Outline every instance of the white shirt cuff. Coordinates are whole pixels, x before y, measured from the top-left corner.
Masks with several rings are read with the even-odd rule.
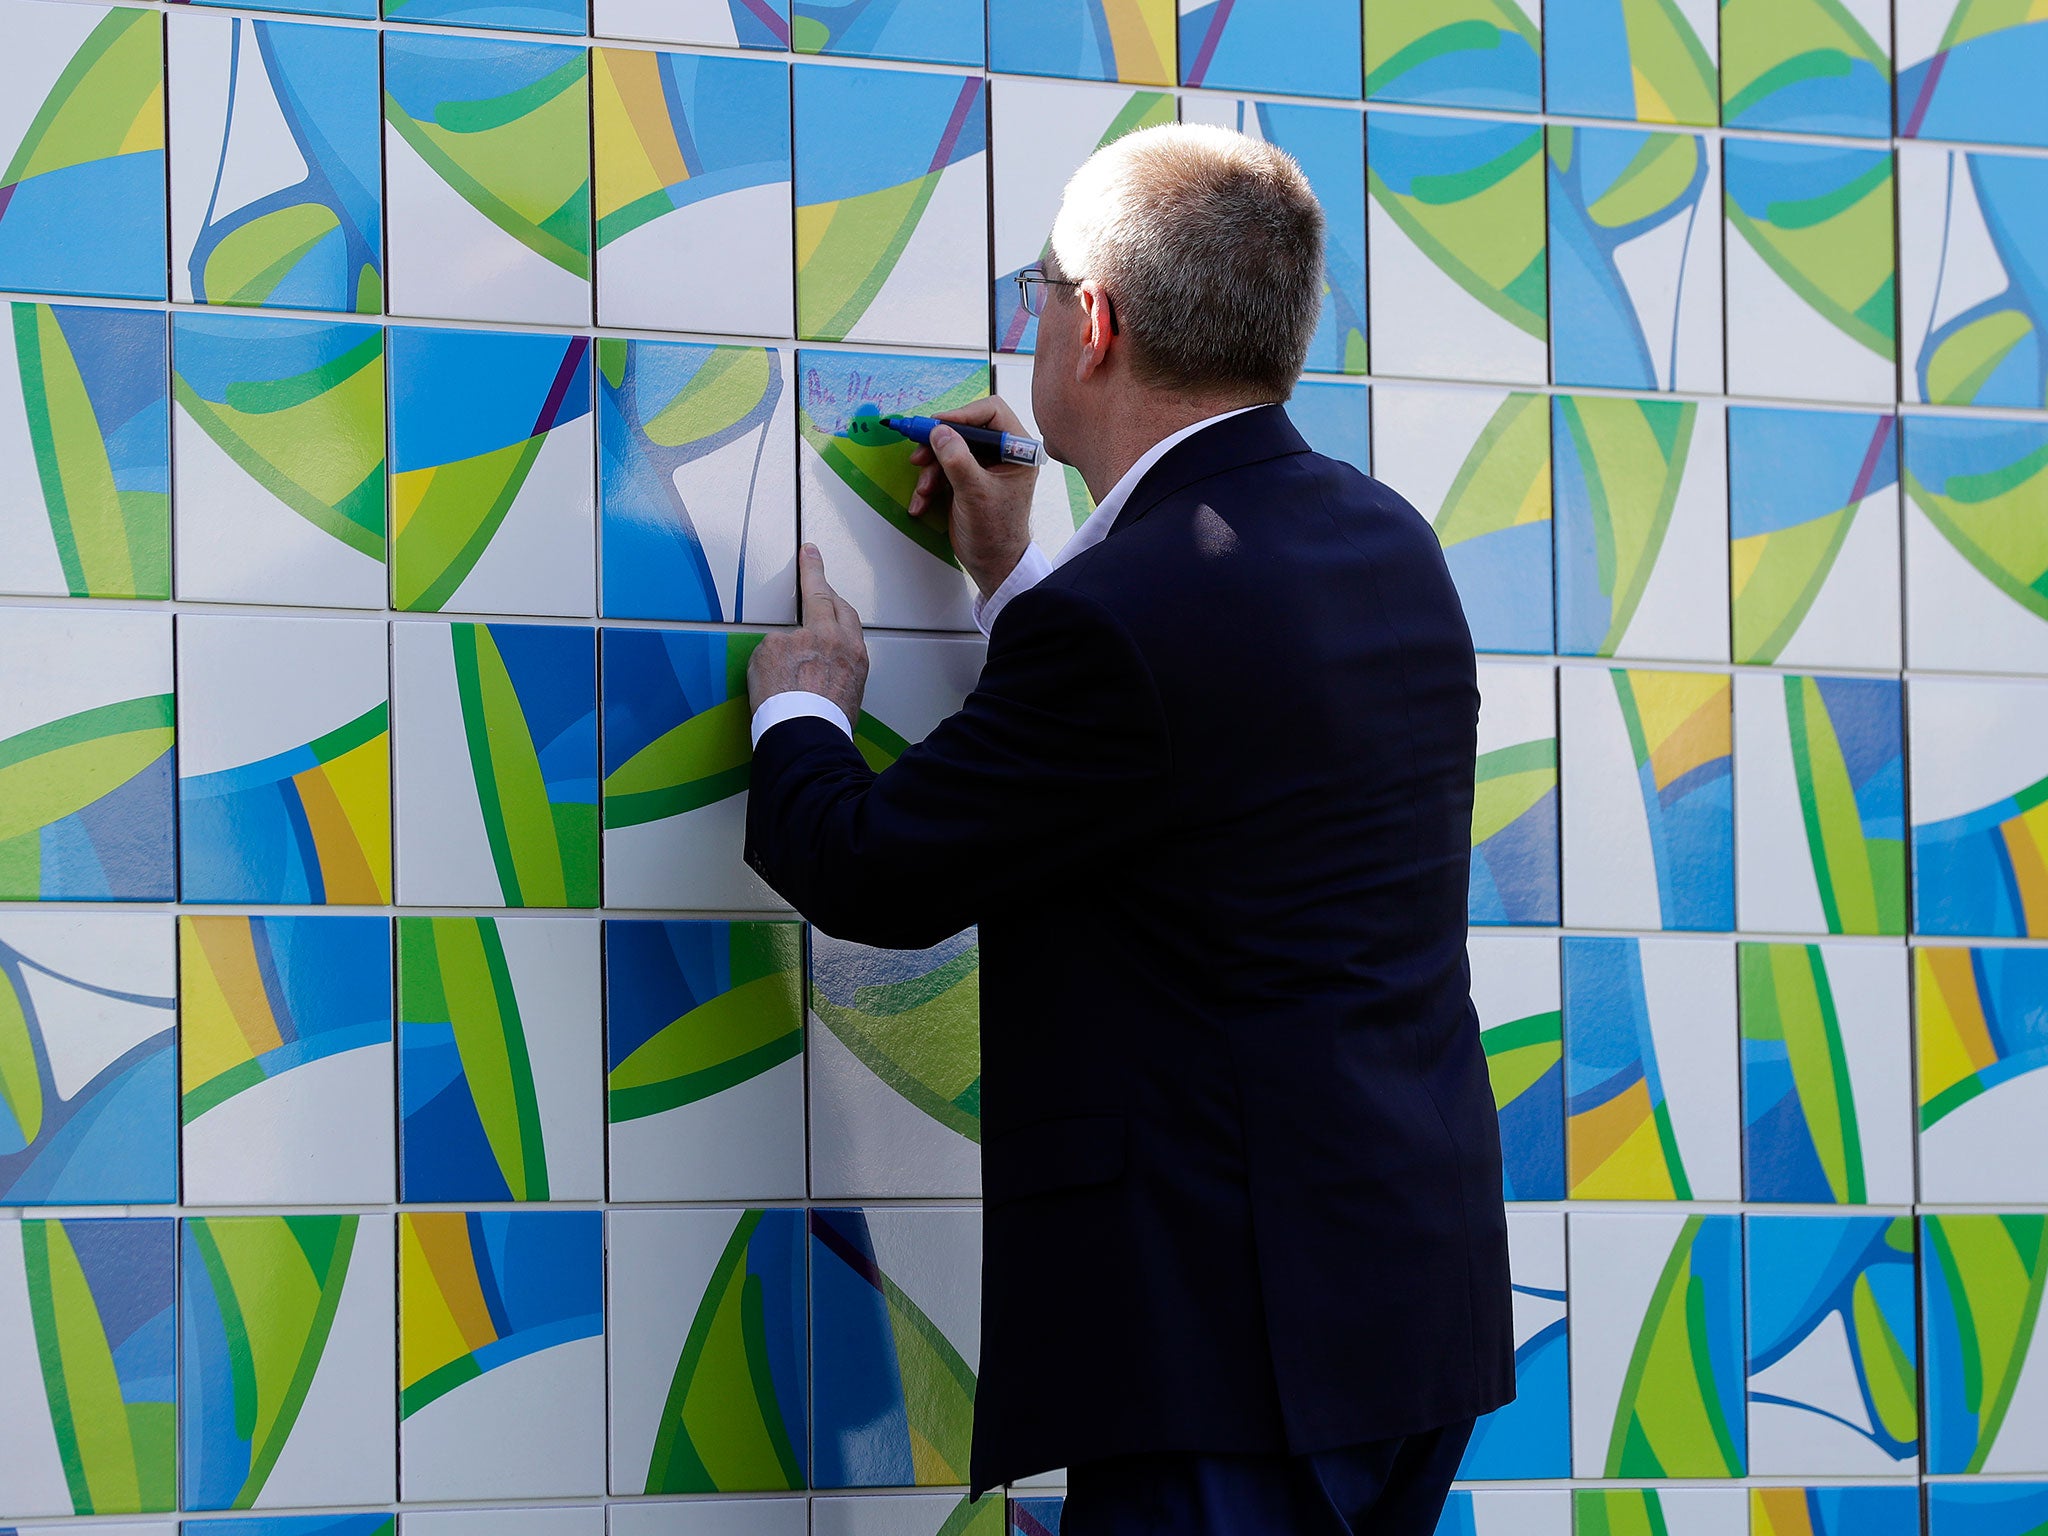
[[[1011,573],[995,592],[984,600],[977,595],[973,605],[973,613],[977,626],[985,636],[990,634],[1000,612],[1012,599],[1035,586],[1054,570],[1052,562],[1036,544],[1032,542]]]
[[[751,740],[756,747],[766,732],[774,726],[790,719],[814,717],[828,721],[852,739],[852,726],[843,710],[833,701],[821,695],[805,691],[787,691],[770,697],[753,713],[751,727]]]

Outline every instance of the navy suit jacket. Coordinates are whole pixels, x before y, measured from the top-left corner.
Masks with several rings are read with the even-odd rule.
[[[1215,424],[1174,446],[1142,480],[1104,541],[1008,604],[995,624],[979,685],[960,711],[878,777],[839,729],[813,718],[775,725],[753,755],[747,860],[824,932],[869,945],[916,949],[980,924],[985,1216],[981,1350],[971,1480],[976,1490],[1062,1465],[1143,1452],[1302,1453],[1424,1430],[1491,1410],[1513,1396],[1512,1325],[1497,1121],[1470,996],[1464,945],[1478,696],[1470,634],[1434,534],[1412,507],[1351,467],[1312,452],[1277,405]]]

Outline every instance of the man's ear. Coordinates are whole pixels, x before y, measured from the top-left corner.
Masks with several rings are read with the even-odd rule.
[[[1117,340],[1111,307],[1107,297],[1092,279],[1083,282],[1074,290],[1081,319],[1082,331],[1076,359],[1076,380],[1086,380],[1106,365]]]

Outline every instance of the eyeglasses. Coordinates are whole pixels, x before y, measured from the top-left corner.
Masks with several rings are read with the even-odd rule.
[[[1033,265],[1017,272],[1015,280],[1019,288],[1021,304],[1026,314],[1034,318],[1043,316],[1046,287],[1050,285],[1079,287],[1084,280],[1052,278],[1042,266]],[[1104,293],[1112,335],[1119,331],[1113,298]]]

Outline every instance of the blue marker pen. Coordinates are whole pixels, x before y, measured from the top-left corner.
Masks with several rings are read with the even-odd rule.
[[[923,445],[928,445],[931,431],[943,424],[958,432],[979,462],[992,467],[1005,464],[1036,466],[1042,462],[1043,447],[1037,440],[992,429],[955,423],[941,423],[937,418],[922,416],[882,416],[881,423],[899,435]]]

